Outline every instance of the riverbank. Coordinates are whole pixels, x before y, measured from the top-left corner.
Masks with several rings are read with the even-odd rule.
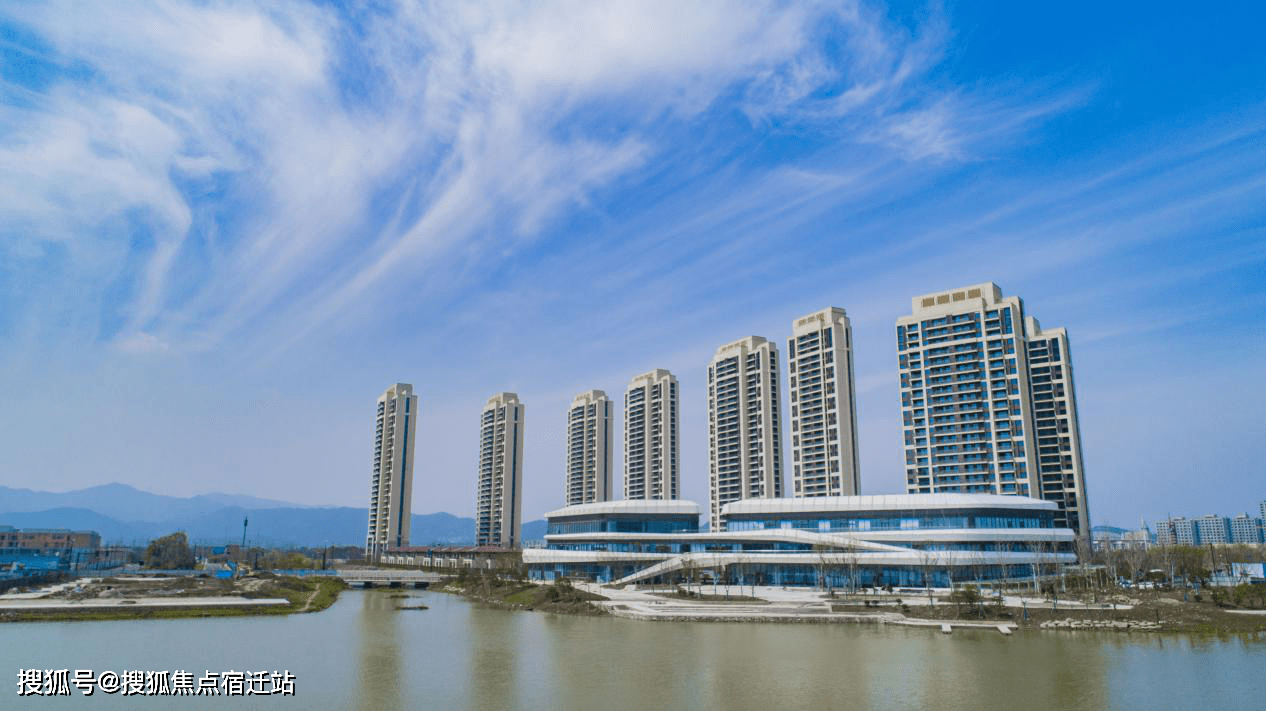
[[[84,578],[32,591],[0,595],[0,622],[45,621],[73,621],[275,615],[321,611],[332,605],[346,586],[339,578],[302,578],[261,573],[235,580],[195,577],[124,576],[101,578]]]
[[[1011,596],[986,602],[955,600],[945,591],[934,591],[932,595],[829,595],[820,590],[797,588],[704,586],[705,595],[684,595],[660,589],[614,589],[578,582],[575,587],[610,598],[594,604],[617,616],[644,620],[714,622],[868,623],[957,628],[1079,630],[1237,634],[1266,632],[1266,615],[1220,607],[1210,602],[1183,601],[1176,596],[1141,599],[1121,597],[1098,603]]]
[[[905,616],[930,620],[972,619],[1010,622],[1021,628],[1072,630],[1204,633],[1266,633],[1266,618],[1261,611],[1249,611],[1223,607],[1209,601],[1181,600],[1181,592],[1136,598],[1123,595],[1110,597],[1107,602],[1088,603],[1075,600],[1020,597],[1007,597],[1001,605],[991,601],[972,604],[937,596],[935,605],[928,605],[925,597],[918,598],[918,604],[902,605],[902,612]],[[840,605],[841,610],[855,611],[860,608]]]
[[[469,600],[501,609],[551,612],[562,614],[589,616],[609,614],[606,608],[595,604],[609,599],[605,595],[564,582],[546,585],[523,581],[513,581],[475,574],[458,576],[433,589],[459,595]]]

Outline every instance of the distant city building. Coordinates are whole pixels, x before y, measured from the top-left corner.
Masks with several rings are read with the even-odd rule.
[[[624,428],[625,465],[624,484],[624,498],[638,500],[671,500],[680,498],[679,447],[679,391],[677,379],[666,369],[657,369],[632,378],[625,395]]]
[[[476,516],[476,545],[515,548],[521,545],[521,525],[524,407],[515,393],[500,393],[489,398],[481,414],[480,448]]]
[[[1120,542],[1122,547],[1135,548],[1147,548],[1153,541],[1153,537],[1150,532],[1146,527],[1137,530],[1126,531],[1122,534]]]
[[[1197,543],[1202,544],[1220,544],[1229,543],[1231,537],[1229,519],[1224,516],[1209,514],[1194,520],[1197,534]]]
[[[1258,518],[1266,522],[1266,500],[1259,502],[1259,514]]]
[[[58,552],[93,551],[100,547],[101,541],[100,535],[94,531],[74,531],[67,529],[19,529],[9,526],[0,526],[0,554],[45,554]]]
[[[1095,550],[1118,550],[1144,548],[1150,547],[1152,540],[1152,536],[1145,522],[1141,521],[1139,530],[1130,530],[1107,526],[1092,526],[1092,543]]]
[[[410,541],[411,494],[414,458],[414,446],[418,400],[410,384],[397,383],[386,390],[377,400],[366,550],[370,559],[376,559],[388,548],[408,546]]]
[[[792,335],[788,340],[788,359],[792,452],[792,497],[857,495],[860,486],[851,326],[844,309],[831,307],[793,321]]]
[[[1173,545],[1184,545],[1189,546],[1198,545],[1200,541],[1195,522],[1184,517],[1171,517],[1157,524],[1157,543],[1162,546]]]
[[[778,498],[782,496],[781,432],[778,353],[775,344],[761,337],[751,336],[723,346],[717,350],[708,368],[709,442],[710,460],[710,530],[720,529],[722,508],[730,502],[752,498]]]
[[[912,299],[912,314],[896,320],[908,493],[993,493],[1032,496],[1057,503],[1056,525],[1076,530],[1079,536],[1089,537],[1090,529],[1069,343],[1064,329],[1042,329],[1035,319],[1026,318],[1021,298],[1002,295],[1001,289],[991,282],[918,296]]]
[[[1263,519],[1252,517],[1245,513],[1236,516],[1230,520],[1231,543],[1241,543],[1254,544],[1263,542]]]
[[[590,390],[575,397],[568,412],[566,477],[565,500],[567,506],[609,500],[612,490],[612,404],[610,398],[602,390]]]
[[[1192,519],[1179,516],[1169,518],[1157,524],[1157,545],[1188,545],[1257,544],[1266,542],[1266,532],[1263,525],[1263,520],[1244,513],[1231,518],[1224,516],[1211,514]]]

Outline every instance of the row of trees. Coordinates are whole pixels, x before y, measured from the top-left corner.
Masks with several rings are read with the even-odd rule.
[[[1084,543],[1079,543],[1079,558],[1084,559],[1088,558],[1104,566],[1115,578],[1128,580],[1134,584],[1149,579],[1155,582],[1207,581],[1214,571],[1225,569],[1232,563],[1249,563],[1266,562],[1266,546],[1245,544],[1226,546],[1193,546],[1173,545],[1125,548],[1090,552]],[[1159,575],[1151,571],[1160,571]]]
[[[1180,546],[1158,546],[1100,551],[1093,550],[1087,541],[1080,540],[1074,545],[1078,563],[1076,572],[1064,565],[1060,551],[1052,544],[1039,544],[1035,551],[1035,561],[1033,566],[1000,566],[988,560],[988,553],[979,553],[969,565],[949,566],[939,550],[923,550],[919,552],[920,581],[931,597],[931,588],[992,579],[996,587],[1031,587],[1033,591],[1056,594],[1073,589],[1094,594],[1119,587],[1118,582],[1125,579],[1135,585],[1144,580],[1160,583],[1207,582],[1214,571],[1227,568],[1230,563],[1266,562],[1266,546],[1242,545],[1212,547]],[[867,585],[858,552],[834,550],[821,545],[815,549],[818,554],[818,582],[821,587],[829,589],[829,581],[845,579],[852,591]]]
[[[323,567],[334,554],[359,554],[359,548],[343,547],[336,550],[324,549],[308,549],[282,550],[257,547],[242,549],[238,546],[227,546],[222,556],[210,556],[214,558],[222,557],[224,561],[242,562],[259,569],[282,570],[307,569]],[[184,532],[176,532],[149,542],[143,557],[143,564],[150,569],[192,569],[196,564],[196,556]]]

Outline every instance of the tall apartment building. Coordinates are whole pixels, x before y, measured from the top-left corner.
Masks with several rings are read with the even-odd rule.
[[[843,308],[830,307],[793,321],[792,335],[788,340],[788,360],[792,450],[792,485],[790,494],[794,497],[849,496],[860,494],[860,485],[854,378],[850,322]]]
[[[1263,519],[1252,517],[1244,513],[1231,518],[1229,524],[1232,543],[1241,543],[1254,544],[1263,542]]]
[[[515,393],[499,393],[489,399],[481,414],[480,447],[476,516],[476,533],[477,545],[516,548],[521,545],[522,478],[524,427],[524,407]]]
[[[782,467],[778,353],[775,344],[761,337],[751,336],[720,347],[708,367],[709,439],[710,461],[710,530],[720,530],[720,511],[726,503],[749,498],[782,498]]]
[[[410,545],[411,494],[418,399],[410,384],[398,383],[386,389],[377,401],[366,551],[371,560],[381,555],[385,550]]]
[[[625,397],[624,428],[625,463],[624,499],[646,499],[677,500],[680,496],[679,457],[679,392],[677,379],[667,369],[657,369],[631,379]]]
[[[1266,500],[1259,502],[1259,517],[1265,521],[1266,521]]]
[[[1170,517],[1157,524],[1157,544],[1162,546],[1177,545],[1191,546],[1198,545],[1200,541],[1195,521],[1180,516],[1178,517]]]
[[[1029,317],[1025,320],[1026,328],[1029,381],[1036,446],[1036,466],[1040,489],[1039,498],[1055,502],[1060,508],[1055,523],[1089,535],[1090,521],[1087,506],[1081,443],[1073,376],[1073,368],[1069,341],[1065,328],[1043,329],[1035,318]]]
[[[989,493],[1022,495],[1054,501],[1060,506],[1055,523],[1088,538],[1090,528],[1069,345],[1064,329],[1042,330],[1035,319],[1026,318],[1021,298],[1004,295],[995,283],[986,283],[914,297],[911,315],[896,320],[908,493]]]
[[[568,412],[565,505],[569,506],[609,500],[612,492],[612,402],[605,392],[598,390],[590,390],[575,397]]]
[[[1229,543],[1231,539],[1230,523],[1227,517],[1211,514],[1197,518],[1194,522],[1197,534],[1197,543],[1202,544],[1222,544]]]

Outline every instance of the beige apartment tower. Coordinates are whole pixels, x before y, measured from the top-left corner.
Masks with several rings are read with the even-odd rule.
[[[843,308],[830,307],[795,320],[788,343],[789,394],[792,446],[792,484],[790,493],[792,497],[852,496],[860,494],[860,485],[854,377],[850,322]]]
[[[375,560],[387,549],[408,546],[410,541],[411,495],[418,400],[410,384],[398,383],[388,388],[377,400],[366,552],[370,560]]]
[[[775,344],[761,337],[751,336],[723,346],[717,350],[708,368],[709,449],[710,453],[710,530],[719,530],[721,508],[729,502],[752,498],[780,498],[782,494],[781,434],[778,354]]]
[[[1087,503],[1077,405],[1073,381],[1073,368],[1069,340],[1064,328],[1043,329],[1035,317],[1025,319],[1030,397],[1036,443],[1036,468],[1040,486],[1040,498],[1054,502],[1059,506],[1055,518],[1056,525],[1072,529],[1089,541],[1091,531]]]
[[[987,493],[1029,496],[1057,502],[1056,525],[1073,529],[1079,536],[1088,537],[1090,529],[1069,343],[1064,329],[1041,329],[1036,319],[1026,317],[1023,301],[1017,296],[1004,296],[996,284],[989,282],[914,297],[911,315],[897,319],[897,338],[908,493]]]
[[[677,500],[680,496],[679,459],[679,392],[677,379],[666,369],[657,369],[633,378],[626,392],[625,401],[624,434],[625,456],[624,499]]]
[[[480,446],[476,516],[476,545],[515,548],[521,547],[521,527],[524,407],[515,393],[499,393],[489,399],[481,414]]]
[[[612,449],[612,402],[605,392],[598,390],[590,390],[575,397],[568,412],[565,505],[569,506],[610,500],[612,491],[613,454]]]

